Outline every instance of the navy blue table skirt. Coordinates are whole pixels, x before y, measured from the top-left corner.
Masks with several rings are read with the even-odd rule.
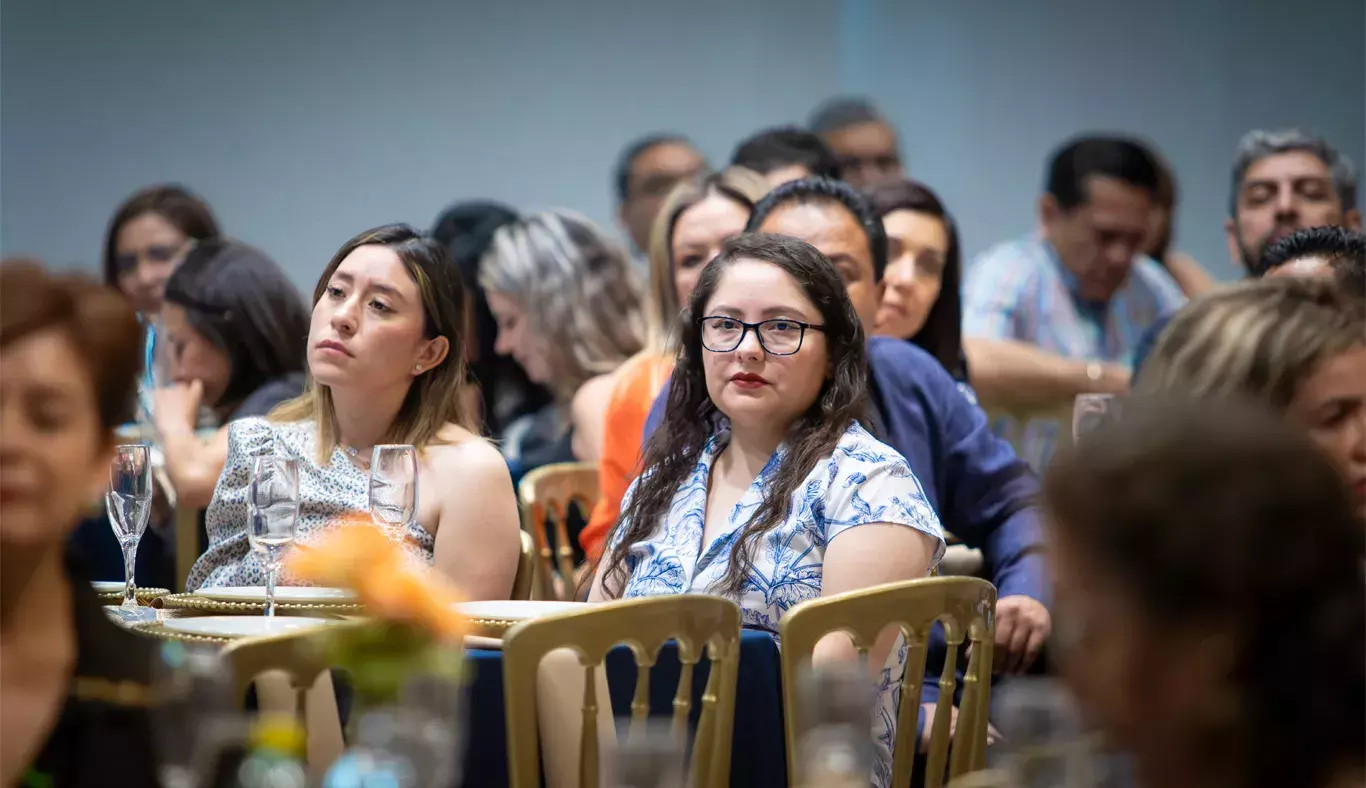
[[[742,637],[731,755],[731,785],[761,787],[787,785],[779,654],[772,636],[765,632],[745,630]],[[467,653],[474,671],[470,694],[470,723],[464,769],[465,787],[507,786],[508,775],[502,678],[502,652],[495,650],[472,650]],[[662,650],[650,676],[651,714],[668,718],[672,713],[672,700],[681,673],[675,645],[669,644]],[[614,713],[618,718],[630,717],[630,703],[636,680],[636,668],[630,651],[622,647],[608,655],[607,676]],[[705,660],[697,667],[694,682],[693,725],[700,710],[700,699],[710,667]]]

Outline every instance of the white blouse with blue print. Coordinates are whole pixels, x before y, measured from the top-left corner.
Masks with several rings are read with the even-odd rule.
[[[845,431],[832,454],[817,464],[794,493],[789,518],[763,536],[755,551],[753,566],[738,602],[744,627],[766,630],[777,637],[780,618],[794,605],[821,595],[824,553],[828,542],[848,529],[867,524],[886,523],[904,525],[931,536],[936,542],[932,566],[944,553],[943,529],[921,486],[900,454],[854,423]],[[786,446],[780,446],[735,506],[724,530],[702,548],[709,479],[713,463],[729,440],[729,429],[723,425],[706,443],[696,465],[674,497],[666,518],[646,539],[630,546],[626,561],[628,576],[622,598],[689,593],[706,593],[725,576],[732,546],[762,502],[763,492],[786,456]],[[878,755],[872,782],[880,786],[890,783],[891,747],[894,740],[898,684],[906,648],[898,643],[883,674],[872,725]],[[608,549],[617,546],[627,528],[623,521],[616,529]],[[635,487],[624,496],[623,512]]]

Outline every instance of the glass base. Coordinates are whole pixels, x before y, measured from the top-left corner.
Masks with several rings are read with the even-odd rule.
[[[115,622],[127,626],[135,624],[153,622],[159,620],[155,609],[148,607],[135,607],[107,606],[103,609]]]

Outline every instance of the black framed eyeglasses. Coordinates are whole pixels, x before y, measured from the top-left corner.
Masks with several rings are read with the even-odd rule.
[[[785,356],[797,353],[800,349],[807,330],[824,331],[826,327],[784,318],[769,319],[755,324],[724,316],[708,316],[698,319],[701,329],[701,341],[704,348],[717,353],[731,352],[740,346],[748,332],[754,331],[763,350],[772,355]]]

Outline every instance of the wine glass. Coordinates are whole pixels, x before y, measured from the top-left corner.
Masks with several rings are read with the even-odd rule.
[[[1072,425],[1072,435],[1074,442],[1079,440],[1085,435],[1092,432],[1117,415],[1119,408],[1119,401],[1113,394],[1097,393],[1083,393],[1075,397]]]
[[[410,445],[376,445],[373,450],[370,472],[369,503],[372,520],[386,531],[392,539],[401,540],[408,525],[413,519],[416,512],[418,489],[418,459],[416,447]]]
[[[252,548],[262,554],[266,568],[266,616],[275,616],[275,587],[284,551],[295,540],[299,499],[298,463],[296,459],[275,455],[254,457],[248,496],[248,537]]]
[[[105,500],[110,522],[123,553],[125,568],[125,581],[124,598],[117,613],[118,617],[129,623],[155,619],[155,612],[138,606],[135,590],[135,563],[138,544],[147,526],[151,510],[152,484],[150,448],[146,444],[127,444],[116,446],[110,469],[110,489],[106,494]]]

